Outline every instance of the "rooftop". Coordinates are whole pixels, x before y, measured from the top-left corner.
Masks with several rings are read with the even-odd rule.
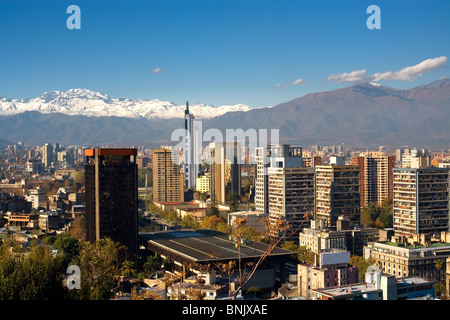
[[[180,230],[157,232],[139,234],[141,239],[146,240],[153,249],[167,250],[176,255],[183,256],[183,258],[195,262],[211,262],[223,260],[233,260],[239,258],[239,253],[235,242],[229,239],[229,235],[224,233],[209,229],[202,229],[198,230]],[[268,244],[251,241],[241,245],[240,253],[242,259],[258,258],[264,253],[268,246]],[[294,252],[276,247],[269,256],[283,256],[287,257],[292,255]]]

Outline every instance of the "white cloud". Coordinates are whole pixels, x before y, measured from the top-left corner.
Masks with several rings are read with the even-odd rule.
[[[447,65],[448,61],[447,57],[442,56],[434,58],[425,60],[415,65],[406,67],[400,70],[396,71],[389,71],[382,73],[376,73],[372,75],[374,81],[387,80],[412,81],[426,73],[435,70],[445,67]]]
[[[273,89],[283,88],[286,87],[294,85],[305,85],[305,81],[301,78],[300,78],[293,81],[287,83],[281,84],[279,84],[275,85]]]
[[[364,70],[356,70],[349,73],[345,73],[333,74],[327,77],[327,81],[332,81],[340,83],[343,82],[352,82],[359,81],[363,80],[366,73],[366,70],[362,69]]]
[[[165,72],[164,71],[164,70],[158,67],[158,68],[153,69],[152,72],[152,73],[157,74]]]
[[[448,62],[447,57],[443,56],[434,58],[427,59],[415,65],[406,67],[397,71],[389,71],[381,73],[376,73],[366,76],[366,70],[357,70],[347,73],[332,74],[327,77],[327,81],[332,81],[340,83],[343,82],[372,81],[390,80],[407,81],[412,81],[426,73],[446,67]]]

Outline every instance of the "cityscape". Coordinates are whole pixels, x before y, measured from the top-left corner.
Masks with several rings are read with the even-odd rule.
[[[6,62],[0,78],[0,301],[141,301],[166,310],[168,316],[243,317],[257,314],[267,319],[307,302],[344,301],[450,301],[450,82],[448,67],[450,20],[445,16],[450,6],[446,1],[411,2],[411,17],[399,16],[407,2],[302,1],[218,1],[214,4],[200,0],[138,1],[134,3],[66,0],[45,5],[27,2],[0,1],[0,25],[10,49],[0,51],[0,61]],[[34,36],[24,31],[36,27]],[[331,14],[338,11],[342,20]]]

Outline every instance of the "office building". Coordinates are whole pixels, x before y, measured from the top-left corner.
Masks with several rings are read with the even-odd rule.
[[[360,170],[360,183],[361,207],[368,207],[370,203],[381,205],[384,200],[392,197],[392,170],[395,166],[395,156],[388,156],[383,152],[365,152],[358,156],[353,158],[353,165],[359,166]]]
[[[183,173],[181,173],[179,166],[172,161],[172,151],[168,149],[162,148],[160,149],[155,149],[152,151],[153,181],[153,201],[158,202],[184,202],[184,180]]]
[[[86,236],[87,240],[92,242],[102,238],[108,238],[127,247],[129,252],[133,255],[137,253],[138,245],[138,226],[137,222],[138,214],[138,186],[137,182],[138,172],[136,161],[137,149],[85,149],[86,162],[85,167],[85,178],[86,190],[85,194],[86,206]]]
[[[214,142],[209,145],[211,164],[210,163],[211,185],[211,200],[217,203],[224,203],[228,202],[229,196],[233,194],[241,195],[241,173],[240,144],[236,142]]]
[[[330,165],[315,166],[315,220],[323,220],[325,226],[334,226],[339,216],[343,216],[348,218],[351,225],[360,225],[360,170],[358,166],[343,165],[343,158],[337,158],[336,160],[332,160]]]
[[[449,230],[449,168],[422,168],[418,169],[406,168],[397,168],[393,170],[393,182],[394,186],[393,197],[393,226],[396,235],[410,237],[424,233],[429,235]]]

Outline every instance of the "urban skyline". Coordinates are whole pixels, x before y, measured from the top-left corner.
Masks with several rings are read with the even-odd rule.
[[[0,34],[5,47],[0,54],[0,300],[181,300],[183,304],[155,305],[166,316],[241,317],[257,313],[263,319],[290,314],[284,304],[275,306],[272,301],[289,301],[288,306],[298,309],[297,300],[450,300],[450,87],[449,64],[450,3],[446,0],[419,1],[247,0],[111,0],[20,0],[0,0]],[[223,305],[207,305],[206,301],[226,301]],[[337,311],[328,307],[331,317]],[[391,311],[377,313],[387,317]]]

